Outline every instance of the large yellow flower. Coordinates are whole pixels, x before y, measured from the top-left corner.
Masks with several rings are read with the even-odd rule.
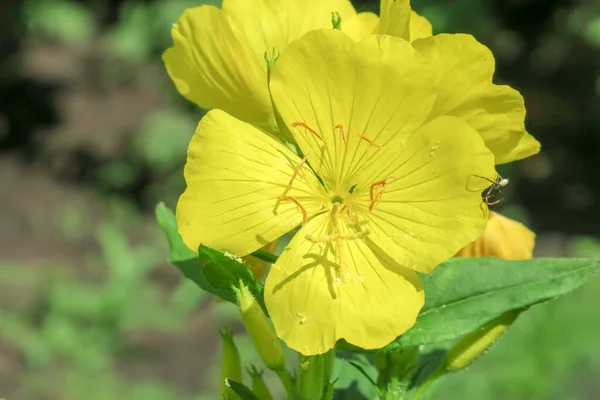
[[[332,28],[331,13],[338,12],[342,19],[341,29],[355,40],[361,40],[371,33],[386,34],[414,42],[414,46],[425,58],[435,72],[434,80],[438,95],[430,120],[442,115],[451,115],[461,118],[477,129],[496,156],[496,163],[501,164],[527,157],[539,151],[540,145],[524,128],[525,108],[522,96],[513,88],[493,84],[494,58],[489,50],[469,35],[432,35],[432,26],[425,18],[412,11],[409,0],[381,0],[381,18],[371,13],[357,13],[348,0],[223,0],[222,10],[210,5],[187,9],[171,30],[174,44],[163,56],[169,74],[182,95],[204,108],[219,108],[242,120],[272,131],[277,130],[268,88],[266,63],[263,55],[275,49],[281,53],[294,40],[314,29]]]
[[[338,12],[342,19],[341,29],[357,40],[368,36],[377,22],[377,16],[370,13],[357,14],[349,0],[223,0],[221,9],[208,5],[187,9],[173,27],[171,34],[175,45],[165,52],[163,56],[168,72],[181,94],[203,108],[219,108],[242,120],[272,130],[276,128],[267,82],[267,66],[263,55],[274,50],[281,53],[290,42],[315,29],[332,28],[332,12]]]
[[[324,353],[340,339],[370,350],[384,346],[412,326],[425,298],[416,271],[429,272],[479,235],[486,224],[488,212],[480,193],[490,183],[478,176],[494,178],[494,158],[475,129],[457,117],[445,116],[429,120],[436,98],[432,73],[422,58],[407,41],[389,36],[372,36],[358,44],[338,30],[314,31],[291,44],[272,69],[271,87],[274,104],[299,147],[303,157],[256,128],[221,111],[211,111],[202,119],[190,144],[185,172],[188,187],[177,205],[177,217],[183,240],[193,250],[201,243],[243,257],[298,226],[302,226],[269,272],[265,287],[265,302],[278,334],[290,347],[307,355]]]
[[[523,99],[519,92],[507,86],[494,84],[492,80],[495,68],[495,60],[490,50],[470,35],[458,34],[443,34],[432,36],[431,24],[424,18],[411,11],[409,0],[381,0],[381,17],[376,28],[377,33],[397,36],[411,41],[415,49],[424,57],[435,73],[435,84],[438,94],[430,119],[443,115],[453,115],[467,122],[479,132],[496,158],[496,164],[502,164],[534,155],[540,150],[540,144],[525,131],[524,121],[526,112]]]

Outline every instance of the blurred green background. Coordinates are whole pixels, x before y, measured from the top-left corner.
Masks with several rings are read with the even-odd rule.
[[[219,327],[234,326],[246,361],[258,360],[244,335],[235,308],[197,291],[166,263],[166,244],[153,219],[153,206],[162,199],[172,208],[183,188],[182,168],[188,141],[202,112],[177,94],[162,65],[160,55],[170,44],[170,27],[186,7],[220,1],[183,0],[4,0],[0,6],[0,396],[10,400],[93,399],[173,400],[217,398]],[[412,0],[413,7],[433,21],[435,32],[470,32],[493,50],[497,61],[496,81],[516,87],[526,98],[529,131],[543,143],[543,153],[500,170],[512,180],[499,211],[527,224],[538,233],[536,256],[600,257],[600,181],[600,2],[593,0]],[[600,280],[596,278],[582,290],[524,313],[504,339],[475,365],[440,382],[435,399],[596,400],[600,398],[600,312]],[[353,1],[359,11],[377,11],[377,1]]]

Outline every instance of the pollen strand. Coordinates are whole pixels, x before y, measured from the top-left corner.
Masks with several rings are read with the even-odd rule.
[[[291,178],[288,184],[287,189],[290,190],[292,186],[292,184],[294,180],[297,176],[301,168],[307,160],[308,155],[309,157],[310,152],[306,154],[296,168],[295,168]]]
[[[324,141],[323,137],[313,129],[303,122],[295,122],[290,125],[293,127],[302,127],[306,129],[322,141]]]
[[[303,217],[303,224],[305,224],[308,222],[308,218],[307,213],[304,207],[300,204],[298,200],[293,197],[289,196],[279,196],[280,199],[286,201],[293,201],[302,213]]]

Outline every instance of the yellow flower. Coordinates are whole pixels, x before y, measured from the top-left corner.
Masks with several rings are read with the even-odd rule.
[[[460,34],[443,34],[432,36],[431,24],[424,18],[411,11],[409,0],[381,0],[381,16],[375,32],[396,36],[412,41],[412,45],[426,60],[434,72],[434,80],[438,95],[429,119],[434,119],[442,115],[451,115],[463,119],[478,131],[496,158],[496,164],[502,164],[534,155],[540,150],[540,144],[525,131],[524,122],[526,112],[523,99],[519,92],[507,86],[492,83],[495,66],[494,57],[490,50],[470,35]]]
[[[370,13],[357,14],[349,0],[223,0],[221,9],[208,5],[187,9],[173,27],[171,33],[175,45],[164,53],[163,58],[170,76],[181,94],[201,107],[209,109],[219,108],[244,121],[272,130],[276,129],[267,81],[267,65],[263,55],[274,50],[281,53],[290,42],[315,29],[332,29],[332,12],[338,12],[342,19],[341,29],[357,40],[370,35],[378,17]]]
[[[510,260],[523,260],[532,258],[535,239],[535,234],[519,222],[515,221],[491,211],[488,223],[484,232],[478,239],[459,251],[457,256],[462,257],[480,257],[493,256],[501,259]]]
[[[434,81],[438,95],[429,119],[433,120],[439,116],[450,115],[463,119],[477,130],[495,155],[497,165],[528,157],[538,152],[541,146],[524,128],[525,108],[522,96],[512,88],[493,84],[494,58],[488,48],[478,42],[470,35],[432,35],[432,27],[428,20],[412,11],[409,0],[381,0],[381,18],[371,13],[357,13],[348,0],[224,0],[222,9],[206,5],[186,10],[171,30],[174,46],[167,50],[163,57],[169,74],[182,95],[204,108],[219,108],[242,120],[273,132],[277,130],[268,88],[266,63],[263,55],[275,49],[280,53],[292,42],[311,30],[332,28],[331,12],[338,12],[342,18],[341,29],[355,40],[361,40],[372,33],[395,36],[413,42],[413,46],[424,56],[434,72]]]
[[[190,144],[185,173],[187,188],[177,204],[177,221],[184,241],[193,250],[201,243],[243,257],[302,224],[299,230],[270,271],[265,284],[265,302],[278,335],[292,348],[306,355],[325,353],[341,338],[366,349],[383,347],[412,326],[424,301],[421,283],[415,271],[429,272],[483,232],[488,212],[480,193],[490,183],[476,176],[495,177],[493,154],[486,148],[477,131],[458,118],[445,116],[426,122],[436,99],[430,70],[409,43],[399,38],[372,36],[358,44],[336,29],[312,32],[291,44],[273,68],[271,85],[274,104],[305,157],[298,156],[286,146],[252,126],[216,109],[202,119]]]

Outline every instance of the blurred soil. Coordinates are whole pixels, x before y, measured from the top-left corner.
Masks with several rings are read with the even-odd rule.
[[[79,48],[45,44],[25,43],[20,51],[20,59],[7,59],[0,70],[9,74],[0,80],[0,154],[0,260],[12,260],[25,268],[39,269],[42,275],[46,269],[62,266],[83,279],[89,279],[82,267],[89,255],[100,252],[94,236],[94,226],[106,216],[106,207],[93,185],[95,169],[103,163],[124,157],[126,139],[138,131],[140,123],[149,112],[160,105],[153,78],[162,71],[151,66],[141,66],[126,82],[117,82],[102,74],[99,63],[106,58],[98,46]],[[208,366],[207,359],[213,355],[218,336],[205,306],[194,314],[185,333],[176,335],[152,331],[136,331],[125,338],[127,343],[145,354],[143,362],[129,363],[124,361],[118,367],[123,374],[133,377],[160,378],[192,393],[201,393],[202,375]],[[5,396],[16,389],[25,372],[24,361],[17,351],[6,343],[0,342],[0,387]],[[57,231],[61,216],[72,207],[84,206],[86,220],[79,232],[68,240]],[[35,300],[35,286],[28,292],[18,287],[0,294],[0,309],[21,309]],[[152,276],[168,289],[179,279],[178,272],[166,265]],[[143,227],[132,228],[128,235],[133,242],[144,240]],[[30,110],[31,103],[40,109]],[[148,224],[154,219],[149,214]]]

